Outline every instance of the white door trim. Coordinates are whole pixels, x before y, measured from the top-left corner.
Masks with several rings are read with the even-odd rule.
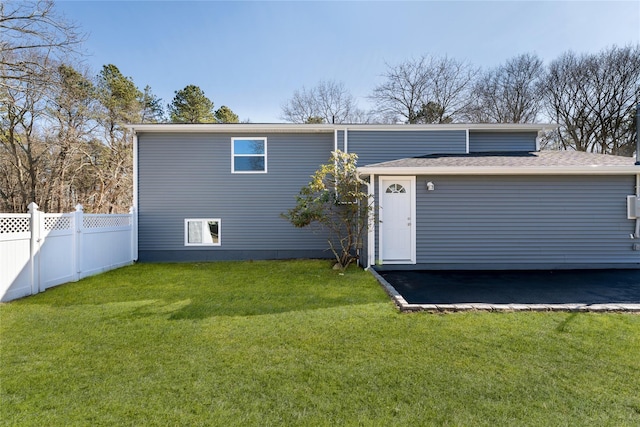
[[[379,245],[378,250],[379,262],[383,264],[416,264],[416,224],[417,220],[416,213],[416,176],[379,176],[378,181],[378,198],[380,206],[379,213],[378,240]],[[395,180],[408,180],[411,182],[410,197],[411,226],[410,233],[411,238],[410,247],[411,258],[406,260],[385,261],[382,257],[382,250],[384,243],[383,233],[384,221],[384,206],[382,206],[382,199],[384,196],[384,182],[393,181]]]
[[[375,256],[376,252],[375,243],[376,221],[376,213],[373,208],[369,213],[367,239],[368,259],[368,263],[367,267],[375,265]],[[375,176],[371,175],[369,179],[369,183],[367,185],[367,190],[369,198],[368,202],[369,201],[375,201]]]

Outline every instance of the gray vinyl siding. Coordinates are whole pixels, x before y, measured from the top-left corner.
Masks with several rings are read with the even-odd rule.
[[[476,132],[470,131],[469,136],[469,153],[486,152],[528,151],[536,151],[536,144],[537,132]]]
[[[634,265],[640,268],[640,252],[632,250],[632,241],[629,236],[634,230],[634,221],[626,219],[626,196],[634,193],[634,176],[475,176],[418,176],[417,181],[417,217],[416,246],[418,267],[439,268],[474,268],[497,269],[522,268],[588,268],[606,265],[613,266]],[[436,191],[426,192],[426,181],[435,182]]]
[[[310,229],[297,229],[279,215],[295,205],[295,197],[319,165],[326,162],[334,145],[334,134],[143,134],[139,136],[139,248],[141,260],[170,260],[272,258],[315,256],[328,256],[326,240],[321,234],[314,234]],[[231,137],[267,137],[267,173],[247,174],[231,174]],[[221,247],[184,247],[184,222],[185,218],[220,218]]]
[[[344,144],[344,131],[342,130],[338,130],[337,133],[337,146],[338,150],[343,151],[345,151]]]
[[[432,154],[466,154],[466,131],[462,130],[456,131],[355,131],[349,130],[347,136],[347,152],[358,153],[358,166],[362,166],[404,158],[417,157]]]

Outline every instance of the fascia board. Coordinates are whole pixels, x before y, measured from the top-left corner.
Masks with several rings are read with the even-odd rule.
[[[352,131],[412,131],[429,130],[433,131],[442,130],[459,130],[485,132],[508,132],[512,131],[525,132],[537,132],[556,129],[560,126],[552,123],[550,124],[470,124],[459,123],[455,124],[439,124],[385,125],[368,125],[366,124],[342,126],[341,129],[346,128]]]
[[[640,167],[636,166],[579,166],[577,167],[422,167],[418,168],[414,167],[361,167],[357,169],[360,174],[364,176],[373,175],[633,175],[640,174]]]
[[[449,131],[454,130],[496,132],[507,132],[511,131],[526,132],[538,132],[558,128],[557,124],[454,124],[396,125],[373,125],[365,124],[345,125],[323,124],[294,124],[290,123],[270,124],[173,124],[161,123],[159,124],[135,124],[127,125],[128,128],[136,132],[171,133],[181,132],[192,133],[216,133],[239,132],[262,132],[307,133],[311,132],[328,133],[338,130],[357,131],[388,131],[405,132],[426,130],[431,131]]]
[[[270,133],[274,132],[283,133],[334,133],[335,125],[277,124],[133,124],[126,127],[137,133],[257,133]]]

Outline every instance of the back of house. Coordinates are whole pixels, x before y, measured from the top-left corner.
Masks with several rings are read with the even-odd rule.
[[[280,215],[295,205],[295,197],[320,165],[327,162],[333,149],[357,153],[360,174],[368,183],[368,192],[376,203],[376,215],[360,254],[362,265],[381,268],[440,269],[640,268],[640,241],[634,207],[639,197],[640,168],[632,158],[575,152],[539,151],[538,137],[546,125],[511,124],[507,125],[306,125],[282,124],[184,125],[135,125],[135,203],[139,217],[139,260],[144,261],[195,261],[331,257],[325,235],[294,227]]]

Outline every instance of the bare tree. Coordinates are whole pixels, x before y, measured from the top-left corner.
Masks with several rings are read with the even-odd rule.
[[[296,90],[291,98],[282,107],[282,118],[287,121],[297,123],[357,123],[366,120],[365,115],[362,110],[358,109],[355,99],[341,82],[329,81],[320,81],[315,87],[308,89],[304,87],[300,90]]]
[[[86,180],[88,162],[85,155],[87,144],[95,138],[95,100],[92,85],[88,78],[76,71],[73,67],[64,64],[57,67],[54,73],[45,78],[35,78],[30,81],[17,81],[17,86],[0,86],[0,193],[3,210],[24,212],[30,202],[34,201],[46,211],[56,211],[71,210],[78,201],[85,203],[84,195],[87,187],[82,187],[77,184]],[[88,187],[92,191],[95,186],[92,182]]]
[[[393,67],[387,64],[387,70],[383,77],[385,78],[385,82],[376,87],[370,97],[376,104],[376,109],[382,115],[405,119],[409,123],[417,123],[417,113],[424,102],[427,92],[428,80],[425,72],[426,66],[424,57],[417,60],[412,59]]]
[[[547,112],[550,118],[561,125],[556,135],[559,144],[562,148],[621,155],[632,155],[635,141],[633,122],[634,107],[640,102],[640,45],[619,48],[614,46],[595,54],[576,55],[572,52],[567,52],[551,63],[544,79],[543,87]]]
[[[1,175],[0,199],[6,210],[24,212],[28,204],[34,201],[47,210],[52,197],[52,190],[59,165],[68,163],[65,156],[53,149],[51,134],[47,131],[55,121],[50,117],[49,103],[56,95],[58,68],[63,58],[71,58],[82,40],[77,28],[55,13],[53,0],[13,1],[0,3],[0,149]]]
[[[387,65],[387,71],[383,76],[386,80],[374,89],[370,99],[375,102],[378,113],[384,116],[393,116],[408,123],[446,123],[461,119],[468,103],[469,93],[478,70],[467,63],[447,57],[440,57],[422,56],[421,58],[409,60],[394,66]]]
[[[294,123],[308,123],[318,116],[315,106],[314,94],[304,87],[300,90],[295,90],[292,98],[282,105],[282,119]],[[319,117],[317,119],[320,123],[323,119]]]
[[[50,173],[47,198],[48,206],[44,205],[44,209],[59,212],[72,210],[75,205],[81,201],[86,205],[87,195],[93,191],[94,185],[84,186],[89,164],[85,154],[92,139],[97,126],[95,119],[97,104],[95,97],[95,88],[88,75],[78,71],[70,65],[63,64],[58,67],[55,77],[56,82],[48,103],[47,114],[50,121],[47,140],[48,166]]]
[[[42,195],[39,191],[40,173],[43,169],[42,165],[43,157],[46,151],[38,124],[45,112],[47,86],[43,82],[47,76],[36,76],[32,79],[16,80],[13,85],[0,85],[0,159],[3,172],[3,180],[8,187],[0,189],[0,197],[8,210],[24,212],[31,201],[35,201],[40,205]],[[37,58],[36,52],[22,52],[17,55],[25,58],[25,63],[29,62],[47,61],[42,58]],[[24,71],[15,69],[10,72],[24,73]]]
[[[45,77],[49,70],[46,65],[56,61],[62,61],[80,45],[82,38],[75,25],[63,19],[55,13],[53,0],[38,0],[36,1],[20,1],[0,2],[0,85],[10,85],[17,87],[19,82],[29,81],[36,77]],[[27,52],[38,52],[38,56],[28,55]]]
[[[467,112],[468,121],[477,122],[508,123],[528,123],[535,122],[541,107],[542,97],[542,92],[539,87],[544,71],[543,63],[536,55],[524,54],[507,60],[504,64],[483,73],[474,84],[471,96],[471,103]]]
[[[440,112],[432,122],[441,123],[460,120],[468,104],[470,90],[472,89],[472,85],[478,73],[478,69],[466,62],[446,57],[441,58],[430,58],[429,65],[430,73],[430,80],[428,98],[426,104],[430,102],[434,103],[440,107]]]

